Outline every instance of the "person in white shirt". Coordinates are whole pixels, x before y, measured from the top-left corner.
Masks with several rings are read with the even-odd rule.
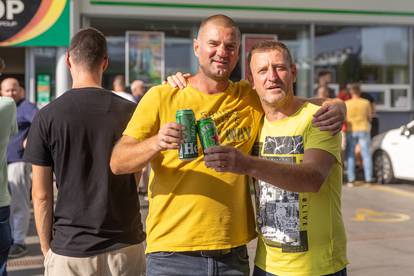
[[[117,95],[130,101],[135,103],[137,102],[135,98],[130,94],[126,92],[125,79],[123,75],[116,75],[113,81],[113,92]]]

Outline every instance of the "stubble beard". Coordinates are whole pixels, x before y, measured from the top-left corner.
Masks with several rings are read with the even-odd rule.
[[[265,96],[261,97],[260,98],[261,102],[266,105],[270,107],[278,109],[284,106],[290,99],[289,93],[284,90],[282,90],[284,91],[276,95],[270,95],[269,98]]]
[[[218,70],[218,73],[216,73],[212,72],[209,68],[206,68],[205,66],[199,65],[201,72],[209,78],[219,82],[222,81],[228,81],[232,71],[234,70],[229,70],[225,72],[223,71],[225,70]]]

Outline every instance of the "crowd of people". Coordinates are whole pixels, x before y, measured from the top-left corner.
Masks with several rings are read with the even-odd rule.
[[[229,78],[238,61],[241,33],[232,19],[224,15],[213,15],[202,21],[194,45],[194,53],[199,62],[198,71],[192,76],[175,75],[169,78],[169,83],[152,87],[145,95],[144,82],[137,80],[132,82],[128,94],[123,75],[115,76],[112,90],[102,88],[102,77],[109,64],[106,39],[100,31],[90,28],[80,30],[71,40],[66,59],[72,78],[72,88],[40,110],[24,99],[24,91],[14,79],[4,79],[1,84],[0,111],[2,123],[0,129],[0,274],[6,275],[7,256],[23,254],[26,249],[24,243],[29,217],[31,189],[36,227],[43,255],[46,275],[249,275],[250,269],[246,244],[258,236],[253,275],[347,275],[346,238],[341,211],[342,165],[340,131],[346,116],[347,144],[351,145],[366,138],[367,125],[360,123],[361,117],[371,114],[370,105],[360,98],[359,85],[351,86],[352,99],[345,102],[339,99],[305,99],[296,97],[294,92],[297,70],[289,50],[283,42],[265,41],[257,43],[248,54],[249,81],[232,82]],[[175,122],[176,110],[192,109],[197,119],[211,117],[216,125],[221,145],[210,148],[193,160],[179,160],[178,148],[183,139],[183,126]],[[137,184],[151,163],[152,174],[148,187],[149,207],[145,232],[141,220]],[[256,220],[249,188],[249,178],[254,179],[256,202]],[[348,181],[353,182],[351,169],[352,158],[348,158]],[[324,84],[319,94],[328,96],[332,93]],[[58,189],[55,201],[53,188],[54,180]],[[367,170],[366,181],[373,181]]]

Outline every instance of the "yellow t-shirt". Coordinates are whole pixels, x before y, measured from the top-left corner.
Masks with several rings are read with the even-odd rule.
[[[218,173],[204,165],[200,142],[198,145],[199,157],[191,161],[181,161],[178,156],[178,150],[163,151],[151,161],[152,171],[149,186],[149,211],[147,219],[147,253],[159,251],[188,251],[222,249],[236,247],[247,243],[256,236],[253,211],[246,176],[229,173]],[[156,86],[147,93],[140,102],[124,133],[139,140],[143,140],[157,134],[160,127],[169,122],[175,121],[176,111],[182,109],[192,109],[197,120],[210,115],[215,122],[221,144],[236,147],[246,153],[250,152],[258,133],[262,112],[258,97],[246,81],[235,83],[231,82],[225,92],[209,95],[189,86],[182,90],[172,88],[168,85]]]
[[[369,120],[371,112],[371,105],[369,101],[365,99],[361,98],[357,99],[353,98],[346,101],[345,102],[347,109],[347,115],[346,119],[347,125],[347,132],[352,132],[361,131],[370,132],[370,122]]]
[[[259,238],[255,262],[257,266],[266,271],[281,276],[310,276],[330,274],[339,271],[347,265],[346,252],[346,237],[341,212],[341,200],[342,172],[340,160],[340,135],[333,136],[328,132],[323,132],[312,126],[313,115],[319,107],[306,102],[295,114],[287,118],[272,122],[264,120],[257,147],[260,158],[264,158],[285,163],[299,164],[303,161],[304,153],[307,149],[315,148],[324,150],[335,156],[337,162],[333,166],[326,180],[318,193],[301,193],[286,191],[260,180],[256,181],[256,205],[257,227],[259,234]]]

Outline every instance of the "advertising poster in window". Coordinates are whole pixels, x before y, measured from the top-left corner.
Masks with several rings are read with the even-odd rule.
[[[271,34],[243,34],[242,37],[242,62],[243,60],[242,67],[242,77],[243,79],[247,79],[248,75],[248,62],[247,57],[248,59],[248,54],[254,44],[261,41],[268,40],[277,40],[277,35]]]
[[[164,78],[164,33],[162,32],[127,31],[126,34],[126,80],[128,84],[135,80],[143,80],[146,86],[151,86],[160,84]]]

